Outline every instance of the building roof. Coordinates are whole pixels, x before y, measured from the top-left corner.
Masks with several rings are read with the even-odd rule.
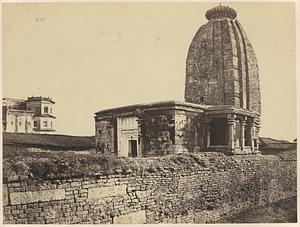
[[[6,102],[4,101],[11,102],[23,102],[27,100],[22,99],[7,98],[2,98],[2,102]]]
[[[53,99],[49,97],[35,96],[31,96],[33,97],[28,97],[27,102],[36,101],[43,101],[52,102],[50,103],[54,104],[56,103],[52,100]]]
[[[2,101],[2,106],[20,106],[23,102],[24,104],[26,100],[22,99],[7,98],[3,98]]]
[[[34,117],[38,117],[51,118],[56,119],[56,117],[51,114],[38,114],[34,113]]]
[[[8,109],[7,111],[11,113],[16,113],[29,114],[33,116],[34,114],[34,112],[29,110],[15,109]]]
[[[99,111],[95,113],[96,115],[111,114],[115,114],[119,113],[130,112],[138,110],[146,110],[167,109],[179,109],[181,108],[193,111],[204,112],[202,111],[206,109],[210,106],[205,105],[201,105],[187,102],[170,100],[170,101],[153,102],[149,103],[137,104],[119,107],[106,109]]]
[[[202,113],[206,111],[208,115],[229,114],[230,113],[239,114],[247,116],[256,117],[258,113],[244,109],[235,107],[228,105],[216,105],[218,106],[210,105],[204,105],[186,102],[170,100],[170,101],[153,102],[151,103],[137,104],[119,107],[106,109],[99,111],[95,113],[96,116],[116,114],[116,115],[120,114],[144,111],[162,110],[171,109],[182,110]]]
[[[254,111],[252,111],[245,109],[236,107],[229,105],[212,105],[208,107],[207,111],[208,115],[226,114],[232,113],[234,114],[238,114],[252,117],[256,117],[260,115],[260,114]]]

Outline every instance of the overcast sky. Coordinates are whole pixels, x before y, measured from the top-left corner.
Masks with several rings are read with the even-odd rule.
[[[53,3],[49,4],[33,3],[13,4],[3,4],[3,97],[18,98],[26,98],[31,95],[52,97],[55,102],[56,129],[58,134],[85,135],[94,135],[94,112],[107,108],[132,104],[168,100],[184,100],[185,64],[188,48],[198,28],[207,21],[204,15],[207,10],[217,5],[217,3],[81,3]],[[236,9],[239,20],[248,36],[257,56],[260,73],[262,100],[262,121],[261,136],[292,140],[296,137],[295,31],[294,20],[294,3],[231,3],[227,4]]]

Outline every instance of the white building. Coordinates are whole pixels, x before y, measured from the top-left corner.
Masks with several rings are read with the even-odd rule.
[[[2,101],[2,110],[3,130],[4,132],[27,133],[51,133],[55,131],[55,117],[53,114],[53,106],[55,103],[51,98],[47,97],[43,97],[30,97],[26,100],[20,99],[16,99],[4,98]]]

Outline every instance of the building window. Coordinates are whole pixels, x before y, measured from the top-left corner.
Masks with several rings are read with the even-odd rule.
[[[48,111],[48,107],[44,107],[44,113],[46,113],[47,115]]]
[[[35,113],[38,114],[39,112],[39,108],[37,107],[35,107]]]
[[[22,121],[19,121],[19,126],[23,125],[22,124]]]
[[[36,121],[34,121],[34,127],[38,127],[38,122]]]
[[[44,121],[43,124],[44,127],[48,127],[47,121]]]
[[[204,97],[200,97],[200,102],[204,102]]]

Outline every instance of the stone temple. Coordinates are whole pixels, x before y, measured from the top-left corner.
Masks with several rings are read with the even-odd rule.
[[[98,152],[120,156],[142,157],[159,156],[173,153],[186,152],[205,152],[209,151],[222,152],[229,154],[259,154],[259,132],[260,126],[261,104],[259,76],[257,62],[254,51],[241,25],[236,18],[237,14],[235,10],[229,7],[220,5],[207,11],[205,15],[208,22],[200,27],[196,33],[189,47],[186,63],[185,98],[185,102],[171,101],[135,105],[103,110],[95,113],[96,135],[96,147]]]

